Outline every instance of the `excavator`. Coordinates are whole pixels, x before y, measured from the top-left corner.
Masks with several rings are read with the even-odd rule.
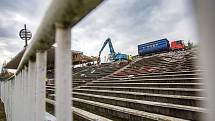
[[[115,52],[110,38],[108,38],[104,43],[100,51],[99,52],[99,56],[97,62],[99,64],[101,62],[100,57],[103,50],[108,43],[109,45],[110,52],[109,56],[109,60],[112,61],[116,61],[129,60],[129,55],[125,54],[122,54],[118,52],[118,53]]]

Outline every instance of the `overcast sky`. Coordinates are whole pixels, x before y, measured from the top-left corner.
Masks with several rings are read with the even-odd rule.
[[[143,43],[164,38],[171,40],[177,40],[181,39],[186,41],[190,40],[196,43],[198,40],[196,34],[196,30],[192,7],[189,0],[107,0],[94,11],[87,16],[72,29],[72,49],[82,51],[87,55],[92,55],[97,56],[99,51],[102,46],[104,41],[109,37],[111,38],[115,51],[133,55],[137,54],[137,45]],[[0,65],[5,60],[9,61],[9,59],[17,54],[24,47],[24,41],[18,37],[19,30],[23,28],[24,23],[26,23],[28,28],[31,30],[34,35],[51,0],[1,0],[0,7]],[[108,53],[108,48],[105,48],[103,56]]]

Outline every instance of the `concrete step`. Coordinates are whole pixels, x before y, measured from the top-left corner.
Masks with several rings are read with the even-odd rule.
[[[194,74],[202,72],[199,70],[194,70],[192,71],[180,71],[174,72],[176,71],[170,72],[165,72],[159,73],[155,73],[141,74],[137,74],[140,76],[148,76],[161,75],[168,75],[172,74],[170,75],[174,74],[172,75],[181,74]]]
[[[92,81],[92,79],[83,79],[77,78],[73,78],[74,81]]]
[[[75,86],[79,86],[84,84],[88,82],[83,82],[81,83],[77,82],[73,82],[72,84],[73,88]],[[49,88],[47,89],[51,88],[51,89],[55,88],[55,84],[46,84],[46,88]]]
[[[201,75],[196,73],[195,74],[191,74],[187,73],[189,74],[174,74],[160,75],[140,75],[132,77],[132,79],[147,79],[145,78],[149,79],[147,78],[151,79],[155,79],[160,78],[158,79],[163,78],[186,78],[184,77],[189,78],[193,78],[198,77]],[[128,76],[130,75],[124,76],[116,76],[112,75],[112,76],[107,77],[104,79],[100,79],[103,80],[110,80],[114,79],[115,80],[120,79],[124,78],[122,79],[128,79]]]
[[[79,120],[78,121],[80,120],[83,121],[83,119],[87,119],[89,121],[113,121],[109,119],[98,115],[92,113],[81,109],[79,108],[74,107],[72,108],[73,110],[73,114],[74,112],[73,116],[74,114],[77,115],[73,117]]]
[[[45,86],[51,86],[49,87],[54,86],[55,86],[55,84],[48,84]]]
[[[200,89],[204,87],[204,84],[202,83],[132,83],[128,82],[130,83],[126,82],[128,83],[89,83],[86,85],[91,86],[109,86],[124,87],[129,87],[127,86],[132,87],[153,87],[168,88],[196,88]]]
[[[72,84],[84,84],[88,82],[85,81],[72,81]]]
[[[138,92],[120,91],[102,90],[84,89],[74,89],[73,92],[85,93],[99,95],[109,96],[125,98],[141,100],[145,100],[159,102],[169,103],[183,105],[194,106],[198,107],[202,107],[202,104],[205,99],[204,97],[195,96],[191,96],[173,95],[160,94],[146,93]],[[54,88],[53,90],[49,89],[48,91],[47,89],[47,97],[51,99],[55,99],[53,97],[55,92]]]
[[[72,107],[71,106],[71,110],[73,111],[73,117],[75,120],[82,121],[113,121],[109,119],[98,115],[92,113],[81,109],[80,108]],[[54,110],[55,102],[54,100],[46,99],[46,104],[47,102],[50,106],[50,104],[54,107],[52,107]]]
[[[93,73],[90,73],[86,75],[88,76],[104,76],[110,74],[110,73],[97,72]]]
[[[173,117],[181,118],[189,120],[199,120],[200,117],[206,110],[202,108],[198,107],[187,106],[181,105],[171,104],[167,103],[155,102],[141,100],[137,100],[131,99],[122,98],[107,96],[95,95],[91,94],[79,93],[73,92],[73,97],[76,98],[94,101],[108,104],[113,105],[129,108],[137,110],[144,111],[161,114],[161,115],[165,115]]]
[[[175,67],[183,65],[190,66],[196,66],[196,64],[192,62],[186,61],[181,61],[173,62],[165,63],[167,62],[163,63],[163,61],[159,61],[161,62],[146,63],[142,63],[144,64],[139,63],[137,64],[138,63],[133,64],[130,68],[135,67],[139,68],[146,67]]]
[[[71,83],[74,85],[77,85],[81,83],[73,82]]]
[[[106,90],[121,91],[138,92],[146,93],[161,94],[174,95],[191,96],[198,96],[205,90],[203,89],[197,89],[181,88],[165,88],[149,87],[121,87],[105,86],[81,86],[80,89],[89,89],[102,90]]]
[[[55,89],[55,85],[46,85],[46,89]]]
[[[107,104],[99,102],[91,101],[82,99],[74,98],[73,99],[73,105],[76,107],[82,108],[83,109],[94,113],[103,115],[111,117],[117,119],[117,121],[188,121],[183,119],[168,116],[152,113],[147,112],[145,111],[141,111],[133,109],[117,106],[115,105]]]
[[[176,71],[172,72],[174,71],[166,72],[152,73],[153,72],[141,73],[143,74],[138,73],[138,74],[134,76],[142,78],[140,77],[146,77],[146,78],[151,76],[152,77],[156,77],[157,75],[159,79],[159,76],[164,76],[168,75],[166,76],[171,75],[181,75],[185,74],[183,75],[190,74],[197,75],[201,75],[201,71],[197,70],[193,70],[191,71]],[[127,78],[129,74],[130,73],[125,72],[128,74],[121,76],[116,74],[109,76],[103,79],[105,80],[106,79],[110,79],[108,78],[113,77],[117,79],[118,78]],[[118,73],[123,73],[121,72],[126,73],[122,71]],[[130,75],[132,75],[131,73]]]
[[[74,85],[78,85],[88,83],[83,81],[81,82],[80,80],[79,82],[75,81],[71,83]],[[53,84],[46,84],[46,87],[50,88],[48,87],[54,87],[55,86],[54,82]]]
[[[84,89],[76,89],[72,91],[74,92],[83,93],[99,95],[108,96],[124,98],[140,100],[144,100],[156,102],[170,103],[173,104],[185,105],[198,107],[202,107],[202,104],[205,99],[204,97],[188,96],[173,95],[155,94],[148,93],[132,92],[119,91],[103,90]]]
[[[125,82],[132,83],[196,83],[201,82],[202,78],[162,78],[158,79],[160,78],[152,79],[145,79],[141,78],[143,79],[127,79],[115,80],[111,80],[111,79],[107,81],[100,81],[102,80],[96,81],[91,81],[94,83],[127,83]]]

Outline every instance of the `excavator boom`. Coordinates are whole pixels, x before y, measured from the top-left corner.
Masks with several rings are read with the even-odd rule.
[[[109,45],[109,49],[111,57],[109,58],[114,59],[115,53],[112,43],[110,38],[108,38],[104,43],[100,51],[99,52],[98,63],[100,63],[100,57],[103,50],[108,43]]]

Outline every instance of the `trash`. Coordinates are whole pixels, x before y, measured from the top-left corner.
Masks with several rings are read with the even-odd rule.
[[[86,74],[82,74],[79,76],[83,77],[87,77]]]
[[[128,79],[132,79],[134,76],[135,75],[128,75]]]
[[[92,73],[94,73],[95,72],[94,68],[91,72]]]

